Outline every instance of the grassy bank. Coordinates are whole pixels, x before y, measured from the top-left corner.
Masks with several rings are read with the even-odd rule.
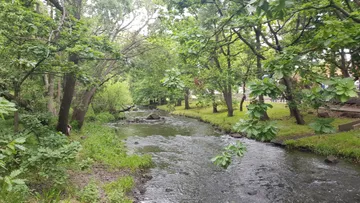
[[[133,202],[131,198],[131,191],[140,180],[142,171],[152,166],[151,156],[146,155],[142,156],[136,155],[128,155],[123,141],[117,135],[114,129],[98,123],[89,123],[84,126],[81,132],[76,132],[72,134],[71,138],[80,142],[83,147],[79,154],[75,163],[70,166],[68,171],[70,176],[69,180],[73,188],[76,192],[74,198],[81,202],[112,202],[121,203]]]
[[[280,130],[276,138],[280,140],[288,140],[284,142],[294,148],[305,148],[319,154],[326,155],[331,155],[329,154],[352,159],[356,161],[360,161],[360,131],[355,131],[331,134],[329,135],[314,135],[313,130],[308,125],[297,125],[294,118],[289,117],[289,111],[285,104],[279,103],[272,103],[273,108],[268,111],[268,114],[271,120],[275,121]],[[246,119],[246,109],[242,112],[235,110],[233,117],[227,117],[227,113],[225,107],[219,109],[221,112],[214,114],[211,107],[196,107],[195,105],[191,105],[191,109],[186,110],[181,106],[175,107],[175,110],[171,112],[173,114],[186,116],[199,119],[217,126],[226,132],[233,132],[232,127],[241,119]],[[350,122],[354,119],[347,118],[335,118],[333,125],[336,126]],[[307,124],[313,121],[317,116],[313,114],[305,114],[304,118]],[[160,106],[157,108],[164,110],[168,110],[168,108],[166,105]]]

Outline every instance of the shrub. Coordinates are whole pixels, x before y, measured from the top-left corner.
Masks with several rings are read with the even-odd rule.
[[[316,134],[327,134],[336,132],[335,128],[330,124],[335,120],[332,118],[317,118],[315,121],[309,124],[310,128],[312,128]]]

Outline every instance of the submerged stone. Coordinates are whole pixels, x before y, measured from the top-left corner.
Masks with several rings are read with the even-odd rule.
[[[327,158],[325,160],[326,163],[338,163],[339,161],[338,160],[335,156],[331,155],[329,156],[327,156]]]
[[[149,120],[157,120],[161,118],[158,114],[153,113],[147,116],[148,121]]]

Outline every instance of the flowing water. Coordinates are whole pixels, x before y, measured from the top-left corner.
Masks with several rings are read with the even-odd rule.
[[[236,139],[216,131],[212,126],[190,118],[167,115],[163,112],[155,112],[162,113],[165,119],[156,122],[136,124],[130,124],[123,122],[112,125],[118,129],[119,135],[124,138],[131,153],[146,153],[152,155],[155,167],[150,170],[151,180],[145,183],[146,191],[138,197],[142,203],[220,203],[233,202],[237,203],[294,202],[304,203],[337,202],[346,202],[353,203],[360,202],[360,167],[343,161],[335,165],[329,165],[324,162],[325,157],[294,151],[290,151],[276,147],[270,144],[262,143],[247,139]],[[223,147],[238,140],[242,142],[248,147],[245,156],[241,158],[236,158],[229,168],[225,170],[213,165],[210,159],[221,152]],[[129,113],[127,117],[146,116],[151,111]]]

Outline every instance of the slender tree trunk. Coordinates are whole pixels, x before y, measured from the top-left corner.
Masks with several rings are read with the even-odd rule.
[[[243,82],[243,88],[242,86],[243,92],[243,96],[240,102],[240,107],[239,107],[241,112],[242,110],[243,112],[243,104],[246,99],[246,91],[245,82]]]
[[[75,75],[74,73],[67,73],[65,76],[65,85],[63,93],[63,96],[60,107],[59,116],[57,127],[57,130],[67,135],[68,135],[68,125],[70,109],[75,89],[76,80]],[[77,55],[72,54],[69,58],[69,61],[71,61],[75,64],[79,64],[79,60]]]
[[[297,124],[302,125],[306,124],[298,108],[295,100],[293,96],[291,81],[292,80],[288,77],[284,77],[283,79],[286,87],[286,94],[289,107],[290,111],[291,112],[292,112],[296,120]]]
[[[341,69],[340,67],[343,77],[345,78],[350,77],[350,75],[348,71],[348,68],[346,66],[346,62],[344,49],[341,49],[340,55],[341,57]]]
[[[95,87],[94,87],[89,90],[86,90],[80,99],[79,104],[74,107],[73,115],[72,116],[72,120],[77,121],[77,125],[78,129],[81,129],[84,123],[85,117],[90,103],[95,93],[97,88]]]
[[[182,100],[180,99],[178,99],[176,103],[176,106],[181,106],[182,104],[181,105]]]
[[[256,48],[257,52],[260,52],[261,50],[260,31],[260,30],[257,29],[261,29],[260,26],[258,28],[254,28],[255,32],[256,40]],[[260,56],[257,56],[257,76],[261,81],[263,74],[261,60]],[[270,119],[267,113],[268,112],[264,112],[260,119],[263,120],[268,120]],[[260,103],[264,103],[264,96],[262,95],[259,96],[259,101]]]
[[[48,83],[47,95],[48,99],[47,106],[49,112],[54,116],[56,116],[56,109],[54,103],[54,76],[53,74],[49,74],[48,77],[48,81],[47,85]]]
[[[57,84],[57,90],[56,101],[59,105],[61,101],[61,91],[62,83],[61,85],[61,80],[59,77]]]
[[[190,91],[189,88],[185,88],[184,100],[185,104],[185,109],[190,109],[189,100]]]
[[[211,112],[216,113],[218,112],[217,106],[218,106],[216,102],[216,98],[215,95],[214,90],[210,90],[210,92],[212,100],[212,105],[213,111]]]
[[[18,84],[14,84],[14,92],[15,102],[17,106],[18,108],[19,106],[20,100],[20,93],[21,89],[19,85]],[[16,134],[19,130],[19,107],[18,109],[18,110],[14,112],[14,131]]]

